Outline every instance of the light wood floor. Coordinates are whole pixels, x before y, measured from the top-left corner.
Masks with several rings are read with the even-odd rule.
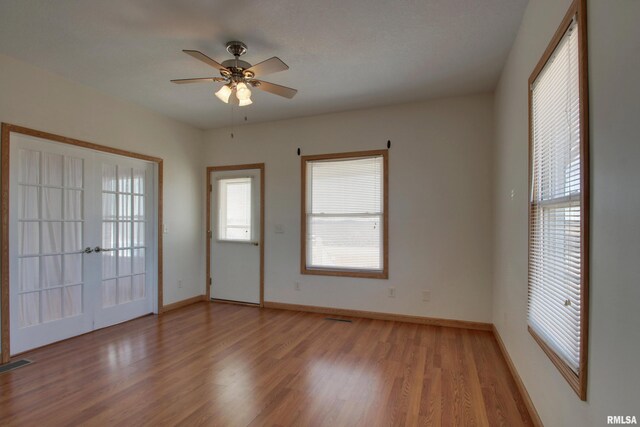
[[[46,426],[61,425],[206,425],[239,426],[289,425],[310,426],[440,425],[449,426],[494,425],[518,426],[532,424],[492,333],[376,320],[356,319],[351,323],[329,321],[322,315],[202,302],[160,316],[150,316],[45,347],[21,356],[36,362],[28,366],[0,375],[0,425]]]

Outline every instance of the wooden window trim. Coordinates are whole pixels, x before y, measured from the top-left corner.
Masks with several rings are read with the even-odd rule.
[[[528,83],[529,150],[529,214],[528,222],[529,230],[529,269],[532,263],[530,258],[532,217],[531,212],[531,183],[533,171],[532,162],[533,139],[532,108],[532,85],[551,57],[575,17],[578,24],[579,74],[581,155],[581,198],[580,202],[581,216],[581,308],[580,316],[581,330],[579,373],[575,373],[561,357],[529,326],[529,332],[579,397],[584,402],[587,398],[588,325],[589,315],[588,307],[589,299],[588,291],[589,275],[589,197],[590,186],[589,179],[589,134],[587,32],[586,0],[574,0],[544,53],[529,78]]]
[[[389,218],[388,209],[389,205],[388,178],[389,174],[388,161],[388,150],[371,150],[364,151],[303,156],[301,158],[301,240],[300,266],[301,274],[310,275],[331,276],[361,278],[380,279],[388,279],[389,275],[389,235],[388,231],[389,227]],[[383,266],[382,271],[363,271],[340,269],[325,269],[307,268],[306,255],[307,226],[306,221],[306,186],[307,162],[311,161],[354,158],[369,157],[375,156],[381,156],[383,160]]]

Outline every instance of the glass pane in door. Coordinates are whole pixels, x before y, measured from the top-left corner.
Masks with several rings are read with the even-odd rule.
[[[82,262],[84,212],[82,203],[84,195],[84,160],[66,155],[35,150],[19,149],[18,202],[17,216],[18,228],[18,327],[23,328],[83,314],[82,297],[84,285]]]
[[[145,170],[119,165],[103,164],[102,203],[103,220],[102,225],[102,308],[110,307],[146,298],[145,287],[146,266],[145,261],[145,234],[147,218],[144,210],[145,196]]]

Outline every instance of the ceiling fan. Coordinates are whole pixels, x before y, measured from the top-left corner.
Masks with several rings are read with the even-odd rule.
[[[298,90],[256,79],[255,76],[261,76],[289,69],[287,65],[276,56],[252,66],[249,62],[238,59],[247,52],[247,46],[241,41],[231,41],[226,44],[226,50],[236,58],[225,60],[220,64],[201,52],[194,50],[182,50],[187,54],[213,67],[219,71],[221,77],[215,77],[180,79],[171,80],[171,82],[179,84],[209,82],[224,82],[224,85],[214,94],[225,103],[229,103],[232,93],[237,98],[239,107],[252,104],[250,86],[274,94],[291,99],[295,96]]]

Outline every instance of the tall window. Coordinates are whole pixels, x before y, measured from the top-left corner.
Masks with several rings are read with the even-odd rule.
[[[301,273],[306,274],[335,275],[357,277],[388,278],[387,257],[388,224],[387,217],[387,151],[362,152],[302,157],[302,258]]]
[[[587,97],[586,82],[585,33],[582,4],[575,1],[549,48],[530,78],[530,201],[529,230],[528,317],[529,331],[582,399],[586,400],[587,280],[587,207],[588,179],[587,168]]]

